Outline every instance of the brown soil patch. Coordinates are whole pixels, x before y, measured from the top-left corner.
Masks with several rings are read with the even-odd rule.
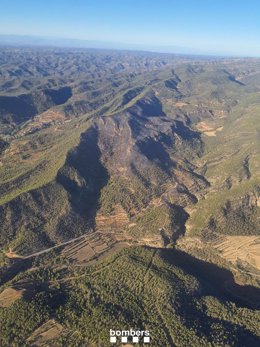
[[[204,132],[205,135],[210,136],[216,136],[216,133],[223,130],[223,127],[220,127],[212,131],[208,131]]]
[[[64,114],[60,111],[54,109],[50,109],[38,115],[25,127],[21,130],[19,134],[22,135],[28,134],[30,132],[41,129],[44,126],[52,125],[56,125],[64,123],[65,119],[65,118]]]
[[[20,280],[14,285],[3,290],[0,294],[0,307],[8,307],[14,303],[18,299],[22,298],[26,300],[31,300],[31,298],[34,292],[35,287],[35,283],[33,281],[29,280]]]
[[[214,130],[214,127],[211,125],[205,122],[199,122],[196,127],[197,127],[198,130],[203,132],[206,131],[210,131]]]
[[[48,321],[41,326],[32,333],[32,335],[26,340],[29,342],[34,346],[46,346],[46,342],[48,346],[51,346],[51,342],[59,337],[63,330],[63,329],[62,325],[61,325],[54,320],[53,319]]]
[[[176,101],[175,106],[179,107],[183,107],[189,105],[185,102],[177,102]]]
[[[208,123],[204,122],[199,122],[196,127],[197,127],[198,130],[208,136],[213,137],[211,136],[216,136],[216,133],[223,130],[223,127],[220,127],[216,128],[212,123],[212,125]]]
[[[116,205],[112,213],[108,215],[104,215],[100,213],[97,214],[96,219],[96,228],[98,231],[103,230],[107,230],[107,231],[111,230],[116,231],[120,231],[124,230],[129,223],[129,219],[126,212],[125,211],[120,205]]]
[[[151,200],[149,204],[150,207],[151,205],[154,206],[160,206],[162,203],[161,198],[155,198]]]
[[[186,102],[180,101],[175,102],[175,101],[171,99],[167,99],[166,102],[169,103],[167,104],[171,106],[180,107],[180,108],[185,106],[190,105]]]
[[[20,258],[24,258],[19,255],[11,251],[8,252],[6,252],[5,255],[7,258],[11,259]]]
[[[62,122],[65,120],[65,116],[61,112],[56,110],[50,110],[52,109],[48,110],[39,115],[40,116],[35,117],[35,121],[39,123],[39,124],[43,124],[53,122]]]
[[[6,288],[0,295],[0,307],[7,307],[11,306],[14,302],[22,297],[25,291],[25,289],[20,289],[20,290],[10,287],[8,288]]]

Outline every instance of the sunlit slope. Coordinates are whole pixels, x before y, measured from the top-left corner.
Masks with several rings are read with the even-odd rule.
[[[218,231],[228,234],[259,234],[259,228],[258,222],[259,212],[260,157],[260,125],[259,121],[260,107],[260,93],[253,93],[253,94],[241,96],[236,106],[228,116],[221,121],[221,131],[217,131],[214,136],[209,136],[204,133],[205,153],[197,163],[203,173],[211,185],[204,199],[200,200],[193,211],[191,209],[191,216],[188,223],[188,227],[192,233],[198,233],[210,225]],[[221,222],[218,228],[218,217]]]

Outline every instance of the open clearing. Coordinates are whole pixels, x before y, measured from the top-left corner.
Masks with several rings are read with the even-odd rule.
[[[205,122],[199,122],[197,125],[197,129],[204,134],[210,137],[215,136],[216,136],[216,133],[221,131],[223,130],[223,126],[219,127],[216,128],[212,123],[212,125]]]
[[[245,262],[252,266],[258,270],[260,270],[260,237],[254,236],[219,236],[213,243],[214,248],[216,248],[220,253],[222,257],[235,264],[239,261]]]
[[[78,240],[74,243],[69,244],[64,248],[62,252],[62,256],[70,259],[75,260],[80,263],[88,264],[95,263],[100,260],[112,253],[126,247],[130,247],[130,239],[129,243],[124,235],[108,233],[97,232],[86,236],[82,239]]]
[[[60,336],[60,335],[63,330],[63,329],[62,325],[58,323],[53,319],[48,321],[41,326],[32,333],[32,335],[26,340],[29,342],[34,346],[52,346],[51,342]]]
[[[8,288],[6,288],[0,295],[0,307],[7,307],[11,306],[14,302],[22,297],[25,291],[25,289],[20,289],[20,290],[10,287]]]

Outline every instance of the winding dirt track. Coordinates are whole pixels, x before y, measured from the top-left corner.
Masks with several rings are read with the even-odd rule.
[[[32,254],[24,256],[14,253],[10,252],[5,254],[7,255],[6,256],[10,258],[23,259],[29,259],[38,256],[42,254],[47,253],[54,249],[57,249],[63,246],[68,245],[76,241],[86,238],[86,235],[81,235],[81,236],[59,244],[54,246]]]

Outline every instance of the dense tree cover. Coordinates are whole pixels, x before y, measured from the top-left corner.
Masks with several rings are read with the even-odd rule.
[[[27,302],[22,299],[14,303],[11,307],[7,308],[1,308],[0,319],[1,330],[0,337],[0,346],[26,346],[30,345],[26,343],[26,336],[44,322],[50,317],[50,308],[48,305],[49,298],[47,293],[41,292],[36,294],[34,298],[31,302]]]
[[[210,222],[209,227],[213,226],[213,230],[223,234],[232,235],[259,235],[260,231],[258,224],[259,212],[257,207],[241,207],[235,208],[231,208],[220,215]]]
[[[23,273],[24,277],[29,278],[37,283],[43,282],[46,287],[38,287],[37,291],[29,301],[25,298],[18,300],[9,307],[0,309],[1,325],[1,346],[26,346],[26,340],[36,328],[52,317],[63,326],[63,330],[58,339],[52,342],[52,346],[109,346],[109,329],[142,329],[150,331],[152,344],[156,346],[225,346],[258,346],[260,337],[260,322],[259,311],[239,306],[233,302],[221,300],[221,297],[215,297],[204,291],[205,283],[201,283],[174,263],[174,251],[166,258],[163,251],[141,247],[126,249],[112,256],[96,266],[79,268],[71,264],[65,268],[58,259],[48,261],[46,257],[41,266],[35,270]]]

